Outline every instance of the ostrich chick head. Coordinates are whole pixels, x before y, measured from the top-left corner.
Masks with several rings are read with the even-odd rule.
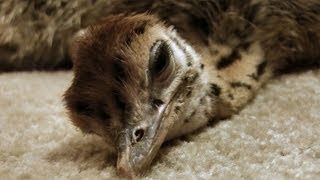
[[[210,108],[211,99],[207,95],[207,76],[203,69],[199,57],[192,47],[179,37],[173,28],[167,26],[154,16],[144,14],[129,16],[120,15],[107,17],[103,21],[84,30],[75,40],[71,48],[71,55],[74,65],[74,80],[65,94],[65,100],[72,122],[84,132],[97,134],[101,136],[118,151],[117,169],[120,174],[131,177],[149,166],[163,142],[174,137],[187,133],[205,124],[208,118],[208,112],[213,112]]]

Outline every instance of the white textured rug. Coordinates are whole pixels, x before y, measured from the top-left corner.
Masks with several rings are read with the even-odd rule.
[[[201,130],[192,135],[172,141],[162,148],[150,170],[145,175],[146,179],[165,179],[174,177],[180,179],[206,179],[214,177],[220,179],[320,179],[320,70],[303,73],[287,75],[273,81],[261,90],[256,99],[239,114],[228,120],[219,122]],[[70,82],[72,76],[71,72],[33,72],[31,73],[16,73],[0,74],[0,179],[108,179],[117,177],[115,171],[115,156],[108,153],[108,146],[97,136],[85,136],[68,121],[61,99],[63,92]]]

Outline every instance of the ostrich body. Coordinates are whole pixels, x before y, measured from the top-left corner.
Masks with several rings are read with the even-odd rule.
[[[131,177],[147,168],[152,161],[161,145],[165,141],[191,132],[207,124],[209,120],[226,118],[237,112],[246,105],[264,83],[279,72],[282,72],[290,67],[312,66],[320,61],[320,2],[315,0],[277,1],[269,0],[221,1],[217,0],[199,1],[165,1],[148,1],[119,1],[113,5],[110,15],[93,25],[80,31],[71,46],[70,52],[74,65],[74,77],[72,85],[65,94],[65,100],[72,122],[86,133],[94,133],[101,136],[118,151],[118,160],[117,167],[120,174]]]

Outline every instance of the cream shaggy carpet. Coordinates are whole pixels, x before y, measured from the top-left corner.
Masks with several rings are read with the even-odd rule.
[[[163,147],[151,168],[145,175],[145,179],[209,179],[213,178],[222,179],[320,179],[320,70],[309,71],[299,75],[295,74],[287,75],[273,81],[261,90],[256,99],[239,114],[230,119],[213,124],[189,136],[172,141]],[[0,74],[0,179],[112,179],[117,177],[115,171],[115,156],[110,154],[108,147],[98,136],[85,136],[68,121],[61,99],[63,92],[70,82],[72,76],[70,72],[31,72],[29,73],[10,73]]]

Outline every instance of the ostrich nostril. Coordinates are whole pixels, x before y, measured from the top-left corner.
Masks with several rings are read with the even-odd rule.
[[[144,134],[144,129],[140,128],[136,129],[135,129],[133,133],[133,142],[136,143],[138,142],[143,138]]]
[[[161,100],[159,99],[153,99],[152,102],[152,106],[157,109],[162,105],[165,103]]]

